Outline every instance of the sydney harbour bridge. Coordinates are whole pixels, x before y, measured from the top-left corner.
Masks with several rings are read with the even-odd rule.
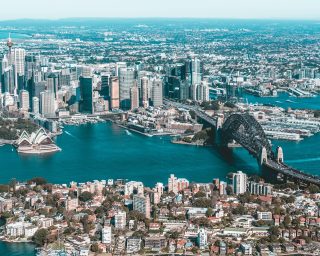
[[[291,181],[306,185],[313,184],[320,186],[320,178],[317,176],[308,174],[284,164],[284,155],[281,147],[278,147],[274,153],[272,147],[263,129],[257,120],[253,116],[248,113],[239,113],[230,115],[224,122],[221,118],[217,118],[211,117],[196,107],[182,104],[170,101],[166,103],[190,110],[193,110],[197,117],[213,127],[216,131],[216,143],[218,146],[225,147],[230,143],[236,143],[240,145],[250,153],[254,157],[257,159],[262,171],[263,176],[268,180],[277,180],[280,178],[284,181]]]

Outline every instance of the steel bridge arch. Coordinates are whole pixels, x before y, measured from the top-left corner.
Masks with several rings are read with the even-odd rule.
[[[231,141],[234,140],[245,148],[251,153],[255,155],[258,159],[263,147],[266,149],[267,154],[268,158],[274,158],[274,154],[272,151],[272,147],[269,142],[263,129],[261,126],[253,116],[247,113],[243,114],[233,114],[228,117],[225,121],[222,127],[222,143],[226,144]]]

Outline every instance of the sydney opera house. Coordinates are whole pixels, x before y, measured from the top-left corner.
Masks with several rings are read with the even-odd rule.
[[[62,150],[56,145],[55,145],[51,138],[47,135],[46,131],[42,128],[41,128],[36,132],[35,132],[30,135],[25,131],[24,130],[20,137],[16,142],[17,150],[18,152],[24,154],[42,154],[53,153]]]

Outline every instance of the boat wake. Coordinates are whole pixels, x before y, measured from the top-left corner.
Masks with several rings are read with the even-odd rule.
[[[126,130],[126,134],[130,136],[132,136],[132,133],[130,131]]]
[[[300,163],[313,162],[320,161],[320,157],[318,157],[314,158],[301,159],[295,160],[289,160],[285,162],[287,163]]]
[[[78,139],[76,137],[69,132],[68,131],[64,131],[66,134],[76,139]]]
[[[297,102],[290,100],[286,100],[286,102],[293,103],[297,103]]]

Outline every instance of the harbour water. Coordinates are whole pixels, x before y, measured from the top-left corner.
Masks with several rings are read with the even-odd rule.
[[[244,97],[246,103],[247,100],[250,104],[251,103],[269,104],[281,107],[286,109],[290,107],[290,108],[295,109],[308,109],[319,110],[320,108],[320,98],[319,96],[315,97],[301,98],[291,96],[287,93],[279,93],[278,97],[257,97],[249,94],[245,94]]]
[[[29,243],[12,243],[0,242],[0,255],[3,256],[34,256],[35,254],[35,247],[33,244]]]
[[[215,178],[225,179],[226,175],[231,171],[242,170],[250,174],[259,173],[257,161],[243,149],[235,149],[231,155],[223,156],[215,149],[210,147],[198,147],[172,144],[169,137],[148,137],[134,133],[128,133],[123,129],[112,123],[101,123],[76,126],[66,126],[63,135],[56,138],[56,143],[63,150],[53,155],[41,156],[23,156],[16,153],[11,146],[0,147],[0,156],[1,168],[0,183],[5,183],[14,178],[18,180],[25,180],[38,176],[45,177],[48,181],[56,183],[67,183],[71,181],[83,182],[96,179],[123,178],[142,181],[148,186],[152,186],[158,181],[166,183],[169,175],[173,172],[176,176],[186,178],[191,181],[208,182]],[[319,134],[299,142],[285,141],[273,141],[274,146],[280,145],[284,148],[285,162],[292,166],[310,173],[320,175],[320,153],[319,149],[320,141]],[[30,244],[9,244],[0,242],[0,255],[28,256],[34,255],[34,247]],[[320,105],[319,98],[314,98],[317,102],[308,104],[309,99],[303,99],[302,106],[319,109]],[[250,98],[250,102],[260,102],[266,98]],[[286,101],[281,98],[268,102],[277,105],[276,101]]]

